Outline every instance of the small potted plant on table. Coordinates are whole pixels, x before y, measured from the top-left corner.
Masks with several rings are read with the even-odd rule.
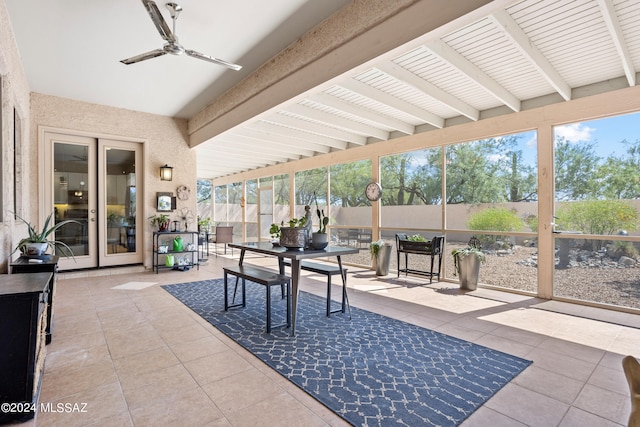
[[[280,227],[280,245],[292,250],[302,250],[307,246],[308,232],[306,227],[307,221],[307,216],[299,218],[293,218],[289,220],[289,227]]]
[[[316,208],[316,213],[319,220],[319,228],[317,232],[313,232],[311,238],[312,238],[311,243],[312,248],[319,250],[324,249],[328,245],[328,241],[327,237],[326,228],[329,222],[329,218],[324,215],[324,211],[319,208],[316,197],[314,192],[314,196]]]

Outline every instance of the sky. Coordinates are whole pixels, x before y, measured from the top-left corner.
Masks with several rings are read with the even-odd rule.
[[[577,123],[561,126],[557,126],[555,129],[556,136],[561,136],[565,137],[567,141],[577,143],[590,141],[596,143],[595,148],[596,153],[602,157],[606,157],[610,154],[622,155],[625,151],[625,146],[619,143],[625,139],[630,142],[640,140],[640,112],[630,114]]]
[[[556,126],[554,131],[556,138],[561,136],[571,143],[581,143],[590,142],[594,143],[594,152],[603,159],[612,154],[620,156],[626,152],[626,146],[619,143],[625,139],[630,142],[640,140],[640,112],[594,120]],[[537,150],[536,131],[518,133],[518,147],[522,150],[525,163],[535,166]],[[413,157],[410,170],[414,169],[427,162],[426,156],[419,155]],[[492,155],[496,161],[502,155]]]

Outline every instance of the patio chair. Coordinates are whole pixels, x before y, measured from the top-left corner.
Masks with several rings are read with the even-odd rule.
[[[227,243],[233,243],[233,226],[216,226],[215,233],[211,241],[215,246],[215,251],[216,257],[218,254],[218,244],[224,244],[224,252],[226,256],[227,250]],[[233,248],[232,250],[232,256],[233,254]]]

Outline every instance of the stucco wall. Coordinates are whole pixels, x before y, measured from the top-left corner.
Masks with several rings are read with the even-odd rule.
[[[114,139],[135,140],[144,144],[143,165],[136,165],[137,170],[141,170],[143,174],[143,196],[141,200],[144,221],[141,245],[144,249],[144,265],[151,267],[151,252],[152,230],[146,218],[156,213],[156,192],[171,192],[175,195],[178,185],[188,185],[192,191],[192,196],[186,201],[178,201],[177,212],[186,207],[196,214],[196,199],[195,195],[197,176],[195,151],[190,149],[187,144],[186,133],[187,124],[185,120],[127,110],[40,94],[31,93],[31,127],[30,144],[38,145],[39,127],[56,128],[59,132]],[[158,168],[166,163],[173,167],[173,181],[160,181]],[[37,163],[37,153],[34,149],[30,163]],[[32,199],[32,206],[38,201]]]
[[[13,217],[8,211],[13,210],[14,200],[14,169],[13,165],[14,153],[13,147],[14,135],[14,109],[22,119],[21,131],[25,142],[29,133],[29,87],[16,45],[4,0],[0,0],[0,107],[0,149],[1,161],[0,174],[1,190],[0,237],[0,273],[6,273],[9,259],[14,244],[26,230],[24,225],[14,226]],[[25,157],[20,164],[24,167],[22,189],[24,193],[32,187],[29,178],[30,172],[35,172],[35,168],[27,164]],[[27,155],[31,149],[26,141],[23,146],[23,154]]]

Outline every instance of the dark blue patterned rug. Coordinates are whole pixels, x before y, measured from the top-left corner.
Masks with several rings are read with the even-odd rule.
[[[271,334],[265,334],[265,287],[247,281],[247,307],[223,311],[223,281],[218,279],[163,286],[172,295],[284,376],[353,425],[358,426],[454,426],[459,424],[532,362],[526,360],[358,308],[352,308],[352,321],[346,312],[326,317],[326,299],[304,292],[299,292],[296,337],[290,337],[288,328],[273,328]],[[279,289],[272,289],[272,326],[284,323],[285,304]]]

